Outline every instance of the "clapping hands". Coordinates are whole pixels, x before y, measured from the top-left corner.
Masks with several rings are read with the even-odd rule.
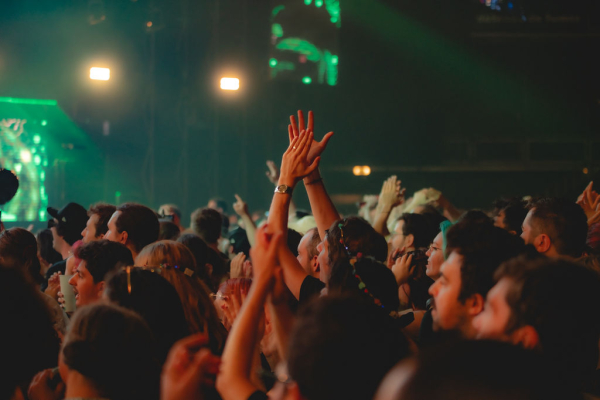
[[[600,221],[600,197],[598,193],[593,190],[593,182],[590,182],[586,188],[581,195],[577,198],[577,204],[581,206],[585,213],[588,220],[588,227]]]

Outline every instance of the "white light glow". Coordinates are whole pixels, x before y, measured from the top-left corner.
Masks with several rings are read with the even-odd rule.
[[[110,69],[108,68],[102,68],[94,67],[90,69],[90,79],[95,80],[104,80],[106,81],[110,79]]]
[[[240,84],[239,80],[240,79],[236,78],[222,77],[220,83],[220,88],[223,90],[239,90]]]

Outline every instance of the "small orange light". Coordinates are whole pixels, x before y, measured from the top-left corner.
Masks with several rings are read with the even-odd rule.
[[[362,174],[362,168],[359,166],[354,166],[352,171],[355,176],[358,176]]]
[[[153,24],[152,21],[148,21],[146,24],[147,27],[152,27]]]
[[[583,169],[583,173],[587,175],[589,172],[588,168],[586,167],[584,168]]]
[[[363,166],[362,169],[362,175],[366,176],[370,175],[371,171],[371,168],[368,166]]]

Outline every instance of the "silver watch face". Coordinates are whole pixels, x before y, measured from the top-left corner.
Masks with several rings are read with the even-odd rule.
[[[280,185],[276,187],[276,192],[281,193],[286,193],[288,191],[289,187],[290,186],[284,185]]]

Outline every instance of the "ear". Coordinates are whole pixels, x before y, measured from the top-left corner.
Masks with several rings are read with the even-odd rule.
[[[535,328],[529,325],[527,325],[520,328],[513,332],[511,336],[512,338],[513,344],[519,345],[526,349],[536,349],[539,345],[539,336]]]
[[[468,313],[473,317],[479,314],[483,311],[485,300],[481,294],[475,293],[477,294],[472,295],[469,299],[468,298],[466,304],[468,307]]]
[[[404,243],[406,248],[413,247],[414,241],[414,235],[412,234],[410,234],[405,237],[405,241]]]
[[[513,230],[507,231],[511,234],[517,236],[517,232]]]
[[[105,234],[101,234],[96,237],[100,240],[104,239]]]
[[[95,285],[97,296],[100,299],[102,297],[105,285],[105,282],[103,281],[100,282]]]
[[[534,243],[533,243],[536,249],[539,253],[545,253],[549,251],[552,245],[551,241],[548,235],[544,234],[540,234],[535,238]]]
[[[320,266],[318,260],[318,256],[314,256],[311,262],[311,265],[313,272],[320,272]]]
[[[119,242],[122,244],[126,245],[128,239],[128,235],[127,231],[123,231],[121,234],[121,238]]]

